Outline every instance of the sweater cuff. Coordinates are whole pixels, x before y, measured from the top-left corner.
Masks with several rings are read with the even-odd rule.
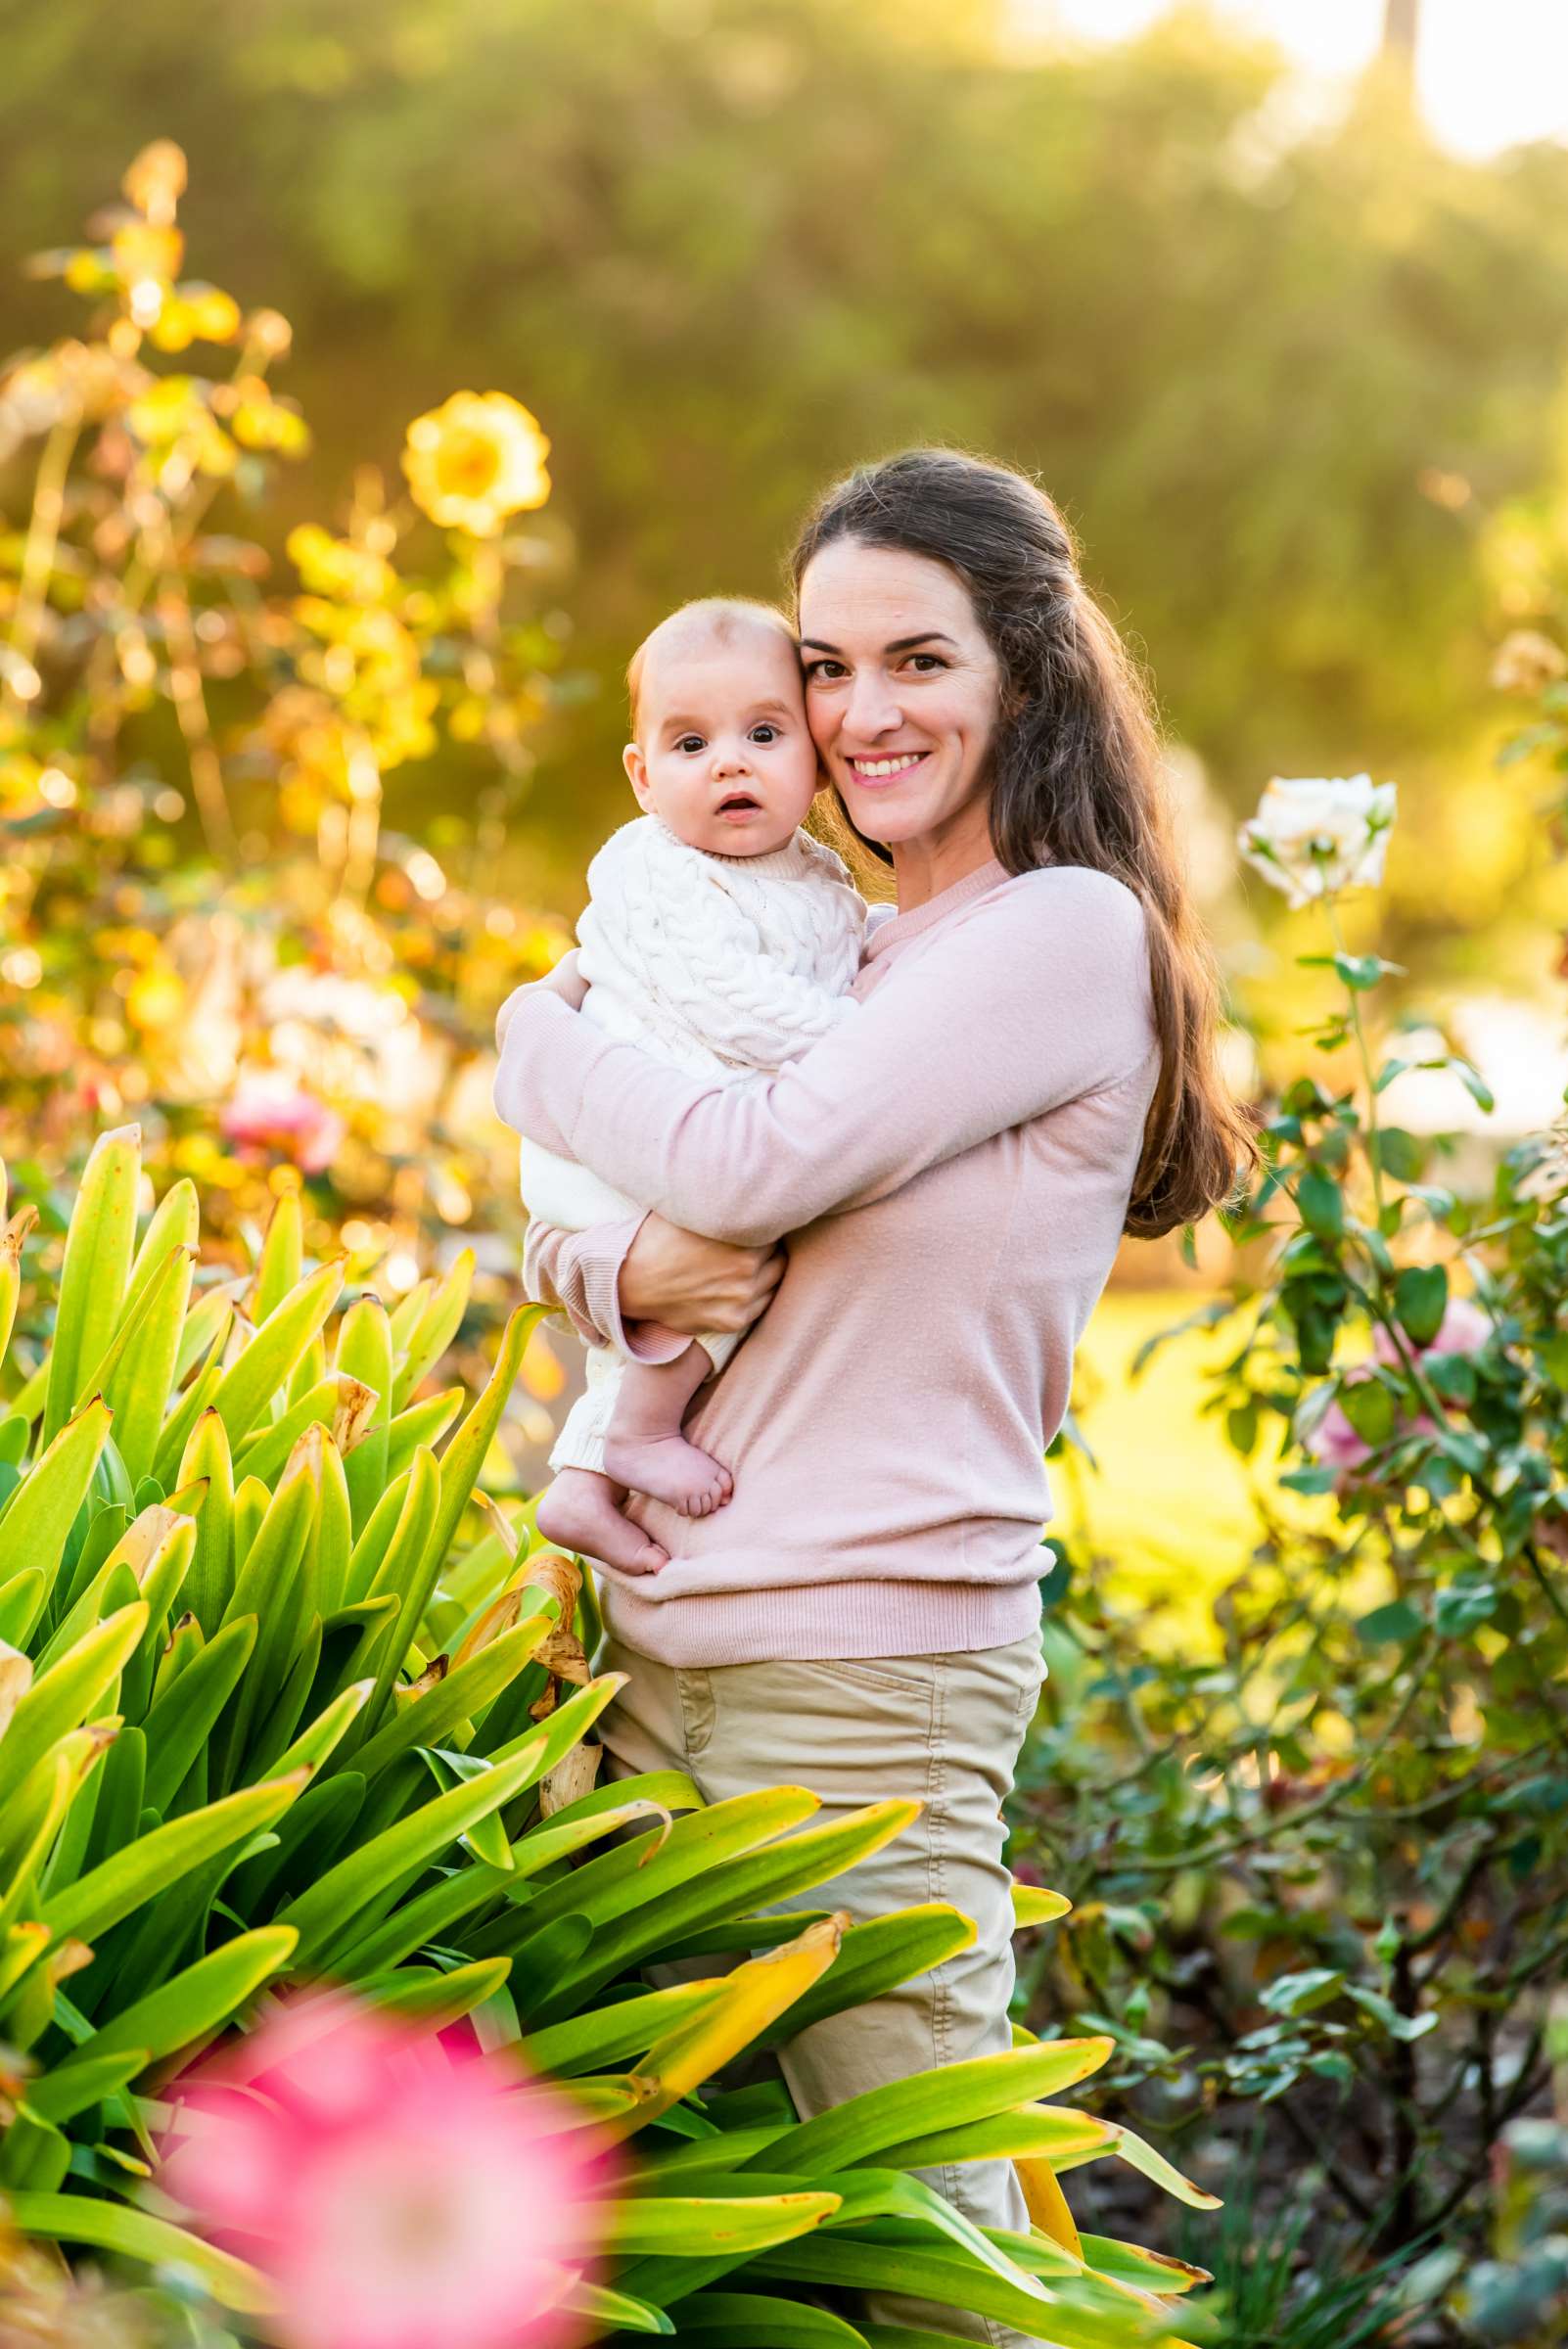
[[[674,1360],[690,1341],[656,1324],[626,1323],[622,1316],[619,1290],[620,1270],[646,1217],[640,1213],[620,1221],[601,1224],[579,1232],[569,1232],[536,1221],[529,1224],[525,1239],[523,1275],[526,1293],[536,1302],[561,1306],[585,1344],[610,1346],[626,1359],[653,1363]]]

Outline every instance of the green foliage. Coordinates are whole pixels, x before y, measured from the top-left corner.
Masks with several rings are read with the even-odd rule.
[[[1397,2259],[1369,2259],[1351,2234],[1323,2230],[1317,2194],[1304,2193],[1282,2211],[1269,2208],[1271,2163],[1261,2126],[1233,2159],[1239,2187],[1221,2219],[1211,2223],[1214,2286],[1212,2349],[1369,2349],[1370,2344],[1397,2339],[1415,2314],[1429,2314],[1441,2283]]]
[[[1427,2269],[1432,2280],[1449,2284],[1447,2305],[1474,2337],[1518,2349],[1554,2349],[1563,2337],[1563,2309],[1568,2300],[1568,2128],[1560,2117],[1518,2118],[1503,2132],[1498,2146],[1498,2188],[1489,2255],[1469,2265],[1447,2254],[1435,2254]]]
[[[616,2332],[795,2339],[862,2337],[790,2299],[792,2286],[917,2282],[950,2305],[1047,2328],[1068,2349],[1169,2342],[1168,2301],[1198,2274],[1072,2231],[990,2240],[909,2172],[918,2164],[1016,2153],[1036,2173],[1117,2154],[1187,2200],[1207,2201],[1126,2128],[1039,2101],[1095,2071],[1109,2041],[1052,2042],[887,2086],[802,2126],[774,2088],[702,2098],[716,2072],[747,2050],[899,1987],[970,1938],[969,1922],[941,1905],[852,1926],[842,1914],[769,1914],[777,1901],[812,1892],[899,1833],[915,1806],[889,1801],[814,1825],[815,1796],[787,1787],[702,1809],[690,1781],[668,1773],[595,1789],[586,1734],[621,1681],[589,1674],[576,1631],[576,1573],[557,1554],[525,1546],[500,1513],[466,1548],[462,1534],[536,1313],[513,1316],[489,1378],[445,1443],[351,1486],[346,1467],[436,1366],[466,1274],[389,1319],[362,1298],[342,1305],[342,1266],[308,1267],[286,1195],[249,1279],[198,1283],[190,1320],[223,1297],[223,1314],[128,1353],[133,1422],[170,1470],[132,1481],[91,1369],[146,1323],[169,1199],[137,1240],[138,1139],[121,1128],[93,1152],[69,1232],[51,1351],[13,1387],[4,1446],[15,1475],[0,1524],[0,2036],[7,2044],[0,2193],[23,2236],[185,2273],[233,2325],[265,2305],[260,2277],[184,2231],[155,2184],[161,2089],[188,2059],[322,1971],[399,2014],[470,2028],[566,2081],[576,2126],[623,2150],[609,2224],[612,2286],[579,2288],[581,2310]],[[732,1972],[654,1991],[639,1971],[694,1944],[737,1958]],[[322,1339],[344,1391],[279,1448]],[[180,1204],[180,1259],[198,1236]],[[345,1358],[385,1382],[368,1395]]]
[[[1118,2040],[1120,2085],[1142,2084],[1165,2125],[1193,2126],[1216,2097],[1261,2099],[1318,2160],[1362,2252],[1405,2251],[1485,2202],[1499,2133],[1545,2094],[1548,1996],[1568,1954],[1568,1750],[1560,1693],[1568,1668],[1568,1420],[1562,1407],[1568,1293],[1568,1158],[1560,1127],[1500,1153],[1489,1195],[1471,1200],[1437,1178],[1443,1152],[1380,1122],[1393,1055],[1374,1026],[1375,956],[1338,967],[1346,1000],[1314,1035],[1320,1073],[1289,1084],[1265,1125],[1265,1171],[1230,1221],[1236,1268],[1222,1309],[1197,1317],[1232,1333],[1206,1402],[1238,1451],[1318,1508],[1307,1517],[1261,1485],[1257,1545],[1216,1606],[1222,1656],[1150,1667],[1130,1627],[1103,1606],[1091,1561],[1080,1556],[1055,1626],[1059,1667],[1026,1769],[1022,1812],[1052,1881],[1094,1896],[1034,1968],[1034,1999]],[[1324,910],[1344,964],[1333,897]]]
[[[638,636],[673,600],[722,584],[770,594],[796,519],[833,471],[910,439],[948,438],[1036,465],[1087,531],[1092,569],[1152,657],[1173,720],[1241,799],[1262,771],[1333,772],[1352,760],[1439,766],[1457,797],[1483,655],[1475,626],[1470,528],[1477,510],[1532,481],[1545,454],[1564,326],[1564,159],[1546,145],[1489,168],[1443,157],[1369,100],[1340,131],[1293,137],[1280,61],[1191,10],[1132,46],[1061,58],[1021,47],[1007,11],[863,0],[617,0],[614,41],[576,0],[409,0],[370,17],[346,0],[278,0],[261,15],[231,2],[196,23],[183,0],[148,0],[90,76],[75,70],[96,30],[86,0],[68,0],[15,35],[1,107],[18,245],[48,244],[102,200],[101,158],[161,135],[178,137],[193,161],[193,220],[305,331],[292,379],[316,429],[315,509],[367,452],[391,458],[408,408],[463,382],[519,388],[553,436],[579,558],[583,665],[614,679]],[[527,821],[568,888],[620,803],[620,696],[608,690],[551,740]],[[11,295],[9,341],[42,342],[58,331],[58,303],[24,285]],[[918,221],[883,201],[890,186],[918,191]]]
[[[515,1173],[472,1096],[499,995],[554,959],[563,939],[491,897],[493,859],[531,767],[526,737],[549,704],[557,641],[534,608],[548,541],[516,520],[547,497],[543,439],[530,413],[505,395],[457,394],[409,428],[403,498],[362,465],[339,536],[312,521],[288,530],[285,565],[253,535],[258,513],[310,443],[302,415],[268,380],[290,345],[288,322],[184,273],[184,156],[164,138],[136,156],[92,244],[36,257],[86,308],[79,327],[0,370],[0,451],[8,524],[0,533],[0,810],[8,851],[0,885],[7,946],[0,1034],[8,1074],[0,1148],[30,1150],[47,1116],[61,1134],[141,1110],[153,1163],[204,1177],[209,1206],[236,1222],[266,1196],[259,1170],[282,1158],[312,1178],[317,1214],[347,1198],[357,1269],[405,1253],[426,1225],[482,1224],[497,1200],[515,1201]],[[123,1320],[111,1363],[102,1301],[120,1294],[135,1202],[122,1191],[85,1225],[104,1259],[75,1258],[62,1275],[73,1309],[45,1408],[54,1436],[92,1373],[116,1414],[116,1448],[133,1481],[156,1467],[150,1440],[167,1381],[137,1375],[143,1358],[188,1327],[190,1185],[144,1239],[135,1280],[146,1321]],[[468,765],[475,822],[430,829],[434,848],[383,824],[386,779],[442,747]],[[467,1281],[445,1284],[401,1369],[409,1391],[450,1342],[470,1301]],[[295,1284],[306,1226],[296,1205],[260,1269],[254,1317]],[[292,1398],[300,1417],[266,1431],[282,1449],[328,1398],[309,1379]],[[455,448],[468,460],[457,517],[445,492]],[[310,1229],[318,1249],[343,1219],[327,1213]],[[357,1330],[346,1368],[377,1346]],[[383,1383],[383,1425],[403,1402]]]

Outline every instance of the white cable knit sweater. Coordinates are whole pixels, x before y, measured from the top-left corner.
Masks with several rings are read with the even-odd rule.
[[[657,817],[643,816],[622,827],[592,860],[587,875],[590,900],[578,924],[580,973],[592,989],[587,1015],[620,1040],[640,1040],[674,1061],[774,1072],[844,1018],[860,954],[865,908],[837,854],[803,832],[769,855],[728,858],[691,848]]]
[[[658,817],[642,816],[618,830],[594,858],[587,874],[590,900],[578,923],[580,976],[589,984],[582,1014],[608,1036],[635,1043],[681,1070],[735,1079],[757,1072],[773,1074],[857,1008],[848,990],[859,965],[866,909],[839,856],[802,831],[773,853],[746,858],[714,855],[686,845]],[[520,1168],[525,1205],[544,1221],[574,1230],[623,1218],[638,1205],[577,1165],[524,1140]]]

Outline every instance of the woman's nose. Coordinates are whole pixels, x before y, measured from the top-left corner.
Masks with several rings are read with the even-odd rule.
[[[863,671],[853,679],[844,713],[842,730],[856,739],[867,739],[898,728],[901,722],[901,710],[885,677]]]

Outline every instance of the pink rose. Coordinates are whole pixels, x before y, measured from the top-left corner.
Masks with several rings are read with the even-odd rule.
[[[1479,1351],[1493,1333],[1493,1322],[1483,1309],[1467,1296],[1451,1297],[1438,1331],[1424,1346],[1416,1347],[1413,1341],[1407,1341],[1418,1357],[1472,1355]],[[1401,1359],[1391,1334],[1380,1324],[1373,1332],[1373,1347],[1378,1359],[1391,1366],[1398,1365]]]
[[[1332,1403],[1306,1439],[1306,1448],[1318,1463],[1343,1472],[1358,1468],[1370,1456],[1370,1449],[1355,1430],[1337,1399]]]
[[[304,1174],[320,1174],[331,1164],[346,1134],[344,1118],[282,1072],[261,1071],[242,1077],[233,1095],[220,1114],[220,1129],[226,1139],[244,1149],[278,1152],[292,1160]]]
[[[1336,1469],[1335,1492],[1343,1492],[1354,1474],[1372,1456],[1371,1449],[1358,1433],[1338,1399],[1334,1401],[1304,1440],[1306,1451],[1321,1465]],[[1400,1420],[1390,1433],[1403,1437],[1435,1433],[1434,1423],[1427,1413],[1420,1412],[1413,1417]],[[1352,1369],[1345,1374],[1341,1385],[1363,1384],[1368,1374],[1364,1370]]]

